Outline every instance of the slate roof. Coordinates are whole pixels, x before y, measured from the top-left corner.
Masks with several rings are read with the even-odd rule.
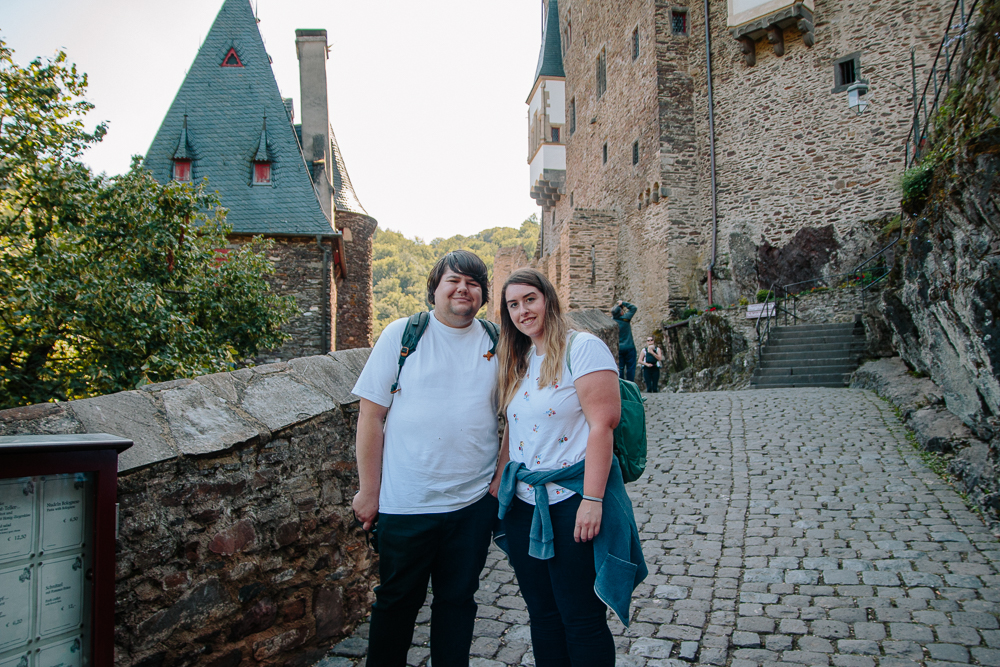
[[[186,145],[179,146],[193,158],[191,168],[193,182],[208,177],[208,190],[217,192],[222,205],[229,209],[227,219],[235,233],[275,235],[311,235],[336,233],[320,206],[276,82],[248,0],[225,0],[202,46],[163,121],[146,155],[145,165],[161,183],[172,179],[173,159],[180,143],[186,114]],[[271,160],[271,185],[252,185],[253,160],[265,155]],[[243,67],[221,67],[230,48],[235,48]]]
[[[546,18],[545,32],[541,46],[534,80],[537,81],[540,76],[546,76],[565,77],[565,72],[563,66],[561,50],[561,40],[559,26],[558,0],[549,0]]]
[[[335,192],[334,196],[335,210],[358,213],[368,215],[355,194],[343,157],[334,133],[331,127],[330,133],[331,139],[331,149],[333,157],[334,169],[332,174]]]

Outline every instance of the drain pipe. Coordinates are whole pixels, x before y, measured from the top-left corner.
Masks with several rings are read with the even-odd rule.
[[[706,64],[710,144],[711,187],[712,231],[711,257],[708,269],[708,306],[713,305],[713,274],[716,261],[718,224],[717,217],[717,189],[716,170],[713,90],[712,83],[710,30],[709,0],[704,0],[706,52]]]

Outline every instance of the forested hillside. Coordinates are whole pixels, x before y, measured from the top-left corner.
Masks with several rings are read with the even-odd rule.
[[[483,259],[489,268],[491,277],[494,256],[499,248],[521,244],[529,258],[534,255],[539,231],[537,217],[533,215],[521,224],[520,229],[501,227],[488,229],[471,236],[457,235],[446,239],[438,238],[426,244],[422,239],[409,240],[399,232],[377,229],[373,244],[374,334],[378,336],[387,324],[397,319],[428,308],[425,297],[427,275],[437,260],[448,252],[461,249],[473,251]]]

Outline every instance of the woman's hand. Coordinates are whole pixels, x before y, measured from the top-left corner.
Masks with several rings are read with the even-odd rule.
[[[379,497],[378,493],[372,494],[368,493],[364,494],[360,490],[353,499],[352,506],[354,513],[357,518],[363,525],[364,530],[369,530],[374,522],[378,514],[379,504]]]
[[[582,500],[577,513],[574,534],[574,538],[576,542],[587,542],[592,540],[599,534],[602,516],[602,503],[588,500]]]

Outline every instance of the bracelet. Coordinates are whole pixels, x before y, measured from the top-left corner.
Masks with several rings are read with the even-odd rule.
[[[585,500],[586,500],[599,503],[603,503],[603,498],[601,498],[590,496],[581,493],[581,497]]]

